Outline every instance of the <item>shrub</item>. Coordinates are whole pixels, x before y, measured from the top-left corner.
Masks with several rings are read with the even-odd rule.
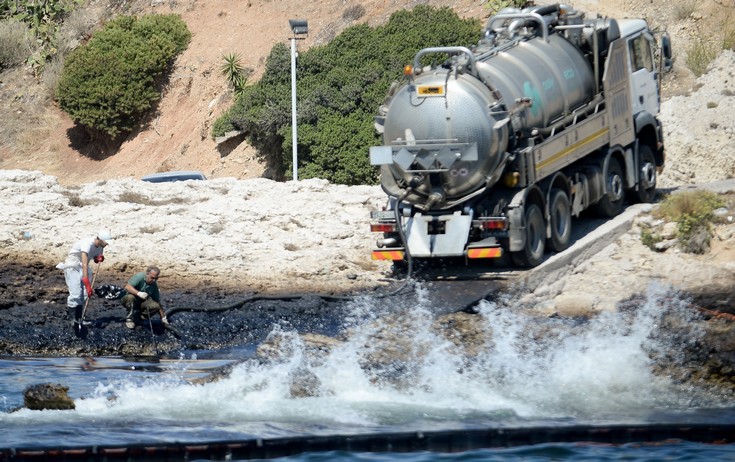
[[[300,178],[318,177],[342,184],[376,183],[378,176],[376,170],[368,164],[368,148],[381,143],[373,127],[373,117],[385,97],[391,82],[401,77],[403,66],[411,61],[418,50],[427,47],[475,44],[480,37],[481,26],[478,20],[461,19],[449,8],[436,8],[420,5],[411,10],[394,13],[385,25],[374,28],[361,24],[349,27],[328,44],[299,53],[297,72],[298,156]],[[280,42],[270,52],[262,78],[257,84],[246,87],[233,106],[214,123],[212,133],[213,138],[232,130],[241,130],[247,133],[250,141],[276,174],[276,179],[289,178],[292,170],[291,86],[290,49]]]
[[[63,55],[58,54],[45,64],[43,73],[41,77],[41,81],[48,94],[52,99],[56,99],[56,91],[59,85],[59,81],[63,72],[64,62]]]
[[[704,253],[709,247],[712,223],[716,221],[714,211],[725,204],[720,196],[712,192],[704,190],[686,191],[667,196],[655,212],[658,217],[677,223],[677,237],[680,245],[687,253]]]
[[[62,23],[67,15],[83,2],[83,0],[0,0],[0,18],[12,18],[24,24],[29,31],[36,44],[32,53],[26,56],[27,60],[38,74],[43,70],[45,63],[58,52],[58,34]]]
[[[27,60],[29,56],[33,53],[33,39],[32,35],[26,26],[22,23],[14,19],[8,19],[4,20],[0,20],[0,69],[5,68],[9,68],[20,64]]]
[[[641,240],[642,244],[652,250],[656,250],[655,245],[662,241],[662,237],[660,235],[653,232],[649,229],[641,229]]]
[[[243,66],[241,63],[241,57],[233,52],[223,57],[224,63],[221,65],[220,70],[221,75],[225,77],[230,85],[234,90],[236,95],[242,94],[252,70]]]
[[[342,14],[342,18],[347,21],[355,21],[363,17],[365,13],[365,9],[363,5],[359,4],[353,4],[346,8]]]
[[[139,19],[129,16],[121,16],[109,22],[88,43],[69,54],[58,86],[57,97],[60,107],[71,116],[74,121],[88,129],[93,134],[100,133],[113,138],[122,133],[132,131],[158,98],[163,75],[169,70],[174,57],[184,50],[190,39],[190,33],[182,20],[176,15],[149,15]]]
[[[716,58],[719,51],[716,46],[700,38],[699,37],[687,51],[686,64],[689,69],[698,77],[706,73],[709,64]]]

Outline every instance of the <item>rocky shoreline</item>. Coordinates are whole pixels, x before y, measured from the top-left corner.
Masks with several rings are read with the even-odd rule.
[[[165,294],[167,310],[177,312],[169,317],[172,323],[171,329],[165,329],[157,317],[130,330],[124,326],[124,310],[118,300],[109,300],[93,295],[86,318],[92,324],[79,332],[75,332],[73,314],[66,307],[66,287],[61,272],[41,263],[30,265],[3,262],[0,266],[0,285],[4,290],[0,305],[0,323],[3,327],[3,334],[0,340],[0,355],[19,356],[97,356],[112,355],[129,356],[176,355],[183,350],[215,350],[260,343],[276,324],[287,324],[301,331],[314,331],[334,335],[338,329],[328,321],[342,319],[340,304],[314,295],[306,295],[291,299],[289,294],[271,294],[267,297],[260,297],[251,292],[186,289],[167,290]],[[226,309],[240,304],[239,308]]]
[[[287,294],[260,296],[252,293],[175,291],[168,293],[174,313],[171,317],[173,329],[166,330],[156,318],[150,325],[141,325],[132,330],[124,328],[124,313],[118,301],[94,297],[89,318],[93,323],[80,334],[74,332],[71,314],[64,308],[65,290],[62,277],[48,270],[48,265],[3,264],[0,268],[0,275],[15,274],[13,281],[3,278],[6,297],[11,294],[26,300],[9,307],[6,299],[0,313],[4,333],[0,342],[0,355],[19,356],[176,356],[185,351],[220,351],[267,344],[268,336],[277,325],[304,335],[306,345],[315,335],[336,342],[344,338],[345,318],[349,313],[340,297],[331,298],[313,294],[290,298]],[[615,310],[620,313],[636,313],[652,302],[658,304],[661,327],[652,333],[673,350],[666,354],[651,352],[651,368],[654,374],[667,377],[679,384],[687,383],[728,400],[735,387],[735,287],[731,284],[706,284],[683,291],[662,291],[658,299],[649,294],[638,293],[622,298],[616,303]],[[570,326],[586,324],[605,312],[585,304],[588,300],[570,302],[570,296],[557,298],[553,310],[548,302],[540,302],[521,285],[508,292],[492,294],[488,302],[502,305],[527,319],[528,337],[540,339],[559,328],[559,323]],[[432,322],[438,332],[454,344],[470,360],[492,336],[480,307],[484,301],[467,310],[439,315]],[[411,328],[403,325],[413,312],[409,309],[395,312],[380,320],[365,321],[385,323],[371,341],[371,347],[381,352],[371,360],[373,369],[399,360],[403,335],[391,335]],[[675,303],[680,310],[675,316],[666,314]],[[385,285],[374,290],[385,294]],[[537,292],[548,290],[539,285]]]
[[[0,185],[8,218],[0,227],[0,239],[3,243],[0,267],[0,322],[3,326],[0,355],[23,356],[177,355],[184,351],[221,350],[260,345],[277,325],[295,332],[337,338],[345,335],[346,297],[389,292],[403,281],[391,268],[368,260],[372,237],[367,229],[369,210],[381,207],[382,195],[378,188],[337,186],[313,179],[297,184],[256,181],[223,180],[158,188],[129,179],[85,185],[81,190],[61,187],[54,179],[36,172],[0,171]],[[709,251],[695,256],[672,247],[655,249],[642,244],[641,230],[660,225],[651,215],[652,206],[635,207],[602,226],[617,229],[616,233],[592,232],[579,241],[588,248],[586,253],[572,249],[548,259],[540,268],[507,276],[504,291],[493,292],[486,303],[495,304],[503,298],[507,312],[524,314],[531,344],[561,330],[579,329],[613,312],[624,318],[658,302],[653,312],[663,327],[651,331],[676,353],[675,358],[650,351],[651,371],[684,383],[697,383],[718,390],[735,390],[735,294],[735,222],[725,220],[716,226]],[[147,262],[162,262],[162,295],[174,329],[165,329],[157,320],[130,331],[123,326],[124,312],[118,301],[93,297],[87,318],[93,322],[80,337],[74,333],[72,316],[66,307],[66,289],[62,272],[54,268],[80,232],[103,222],[117,234],[98,284],[120,284]],[[477,312],[441,312],[431,322],[470,360],[479,343],[493,338],[485,307]],[[409,315],[422,297],[432,300],[431,285],[383,304],[393,304]],[[667,319],[667,302],[649,297],[651,287],[662,287],[664,295],[684,307],[685,317]],[[380,343],[399,341],[410,329],[373,340]],[[501,275],[491,272],[477,278],[479,287],[489,290],[489,280]],[[441,266],[437,271],[449,276],[455,269]],[[402,322],[400,317],[388,316],[385,323]],[[385,350],[402,351],[400,344]]]

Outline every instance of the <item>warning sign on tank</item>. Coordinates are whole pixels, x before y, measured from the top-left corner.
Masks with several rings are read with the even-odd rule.
[[[417,86],[417,95],[419,96],[429,97],[434,96],[444,96],[445,92],[443,86],[427,85],[421,85]]]

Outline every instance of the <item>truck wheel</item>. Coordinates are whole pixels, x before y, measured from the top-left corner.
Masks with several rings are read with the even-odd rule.
[[[569,197],[564,190],[556,188],[551,191],[549,204],[550,222],[550,237],[548,240],[549,249],[556,252],[563,252],[569,245],[571,236],[572,222],[570,203]]]
[[[516,252],[511,252],[511,258],[514,264],[521,267],[534,267],[540,264],[543,260],[545,249],[545,229],[544,216],[540,207],[536,204],[531,203],[526,209],[525,216],[525,225],[526,241],[523,249]]]
[[[628,197],[631,202],[638,203],[651,203],[655,198],[656,194],[657,176],[655,158],[649,146],[642,144],[639,148],[639,163],[638,168],[639,180],[638,191],[634,188],[629,191]]]
[[[624,179],[622,169],[618,160],[614,158],[610,158],[607,173],[606,179],[607,194],[602,197],[593,207],[594,212],[600,216],[609,218],[617,215],[622,212],[624,205]]]

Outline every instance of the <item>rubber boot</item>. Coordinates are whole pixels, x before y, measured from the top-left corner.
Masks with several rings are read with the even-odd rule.
[[[130,306],[125,306],[128,310],[125,321],[125,326],[129,329],[133,329],[135,328],[134,315],[134,309],[131,303]]]
[[[81,320],[83,308],[84,307],[80,305],[76,305],[73,309],[74,313],[74,319],[77,323]]]
[[[73,308],[74,314],[74,320],[75,324],[83,325],[86,326],[91,325],[91,322],[82,319],[83,310],[83,306],[81,305],[77,305]]]

